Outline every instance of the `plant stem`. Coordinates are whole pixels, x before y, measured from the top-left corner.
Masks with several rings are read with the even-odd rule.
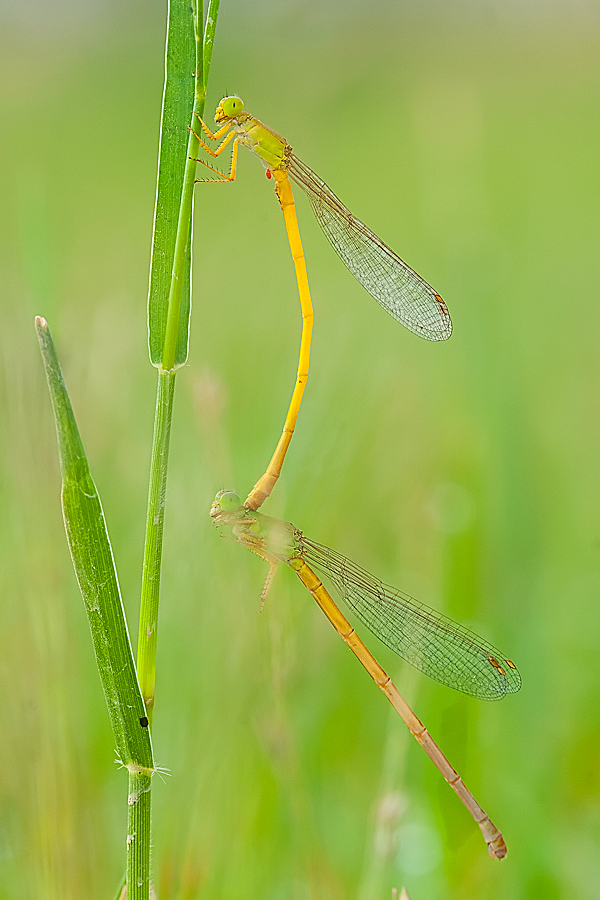
[[[150,883],[151,807],[151,776],[145,772],[130,772],[129,778],[127,846],[127,900],[148,900]]]
[[[137,666],[139,679],[149,721],[152,723],[154,696],[159,594],[168,460],[176,373],[159,370],[151,460],[150,481],[146,525],[146,536],[143,567]]]
[[[194,158],[199,150],[197,138],[190,129],[188,150],[177,229],[162,366],[158,366],[158,383],[151,465],[142,584],[137,668],[148,717],[151,723],[154,700],[160,574],[168,459],[175,378],[174,366],[180,320],[179,311],[188,243],[190,237],[193,194],[197,164]],[[219,0],[210,1],[203,42],[201,28],[203,11],[201,2],[196,6],[196,71],[194,112],[202,116],[206,94],[206,81],[210,67]],[[190,128],[195,120],[194,114]]]
[[[166,325],[160,363],[152,354],[156,343],[153,322],[161,321],[159,317],[149,315],[151,360],[158,363],[158,379],[151,461],[142,582],[138,644],[137,670],[150,728],[152,724],[155,689],[159,597],[168,461],[175,385],[176,368],[184,363],[187,350],[188,315],[181,308],[184,280],[190,277],[193,198],[199,145],[193,130],[196,115],[203,114],[219,1],[211,0],[204,35],[202,34],[203,16],[202,0],[196,0],[194,19],[196,68],[195,74],[193,112],[187,144],[187,155],[181,193],[168,297]],[[127,900],[147,900],[149,895],[151,782],[147,772],[129,771],[127,859]],[[161,137],[161,163],[163,141],[168,140],[167,115],[173,116],[173,97],[170,93],[170,110],[163,109],[163,127]],[[162,199],[168,191],[162,191],[161,179],[168,179],[172,173],[160,165],[156,216]],[[153,292],[152,283],[157,273],[152,268],[149,306],[162,303],[160,296]],[[153,252],[164,250],[155,244]],[[166,54],[169,60],[169,37]],[[170,18],[175,9],[170,6]],[[181,6],[176,11],[181,16]]]

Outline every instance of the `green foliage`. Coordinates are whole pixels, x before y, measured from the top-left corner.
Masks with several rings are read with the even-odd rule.
[[[194,101],[196,46],[193,18],[190,14],[190,0],[170,0],[161,132],[148,307],[148,330],[150,357],[153,365],[162,365],[167,326],[172,278],[185,175],[189,168],[187,148],[189,139],[188,128],[191,122]],[[192,197],[183,213],[183,226],[186,230],[182,246],[183,264],[179,279],[180,300],[179,313],[176,319],[176,347],[174,355],[174,365],[182,365],[187,358],[189,333],[191,270],[191,241],[188,240]]]
[[[71,555],[88,614],[96,658],[120,758],[129,775],[126,884],[128,900],[147,900],[150,891],[151,781],[154,768],[150,738],[154,701],[159,597],[165,501],[174,391],[175,365],[183,363],[187,355],[191,280],[191,220],[197,138],[182,126],[190,124],[192,108],[196,114],[203,112],[206,83],[214,39],[218,0],[211,2],[206,41],[202,32],[204,23],[202,2],[196,4],[195,19],[187,3],[171,0],[169,10],[161,141],[148,311],[151,360],[160,363],[151,465],[142,587],[138,656],[138,683],[111,549],[100,503],[87,463],[46,321],[37,316],[36,326],[54,409],[63,482],[62,496],[64,518]],[[160,360],[154,359],[159,346]]]
[[[107,705],[120,762],[127,768],[138,767],[153,771],[152,750],[148,728],[141,725],[146,712],[138,684],[112,551],[101,504],[89,468],[47,322],[37,317],[36,328],[54,411],[62,477],[62,507],[67,538],[75,571],[88,616],[97,665]]]

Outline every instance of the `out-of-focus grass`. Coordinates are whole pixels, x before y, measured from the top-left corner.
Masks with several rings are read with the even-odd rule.
[[[312,373],[285,471],[266,512],[284,516],[394,584],[470,624],[514,657],[524,677],[523,691],[499,704],[479,704],[412,674],[373,640],[368,641],[507,838],[510,856],[498,865],[489,860],[475,826],[289,571],[279,573],[261,616],[257,613],[264,566],[212,533],[206,511],[218,487],[247,490],[262,471],[277,438],[293,382],[300,325],[292,267],[277,204],[257,162],[241,153],[238,184],[198,189],[191,364],[180,376],[172,447],[154,741],[158,759],[173,775],[154,792],[155,872],[161,897],[389,898],[391,886],[406,883],[412,898],[595,898],[600,814],[597,635],[599,574],[598,391],[600,176],[597,163],[600,81],[597,18],[532,6],[516,21],[494,4],[484,13],[454,4],[415,6],[423,15],[375,5],[366,19],[356,10],[264,4],[255,19],[224,3],[213,62],[210,108],[225,91],[241,93],[249,110],[282,134],[348,205],[439,289],[452,312],[456,331],[447,346],[422,343],[398,326],[354,283],[318,230],[302,197],[297,202],[316,311]],[[33,313],[45,314],[52,328],[94,475],[104,503],[135,634],[154,383],[145,345],[145,305],[160,99],[163,9],[113,5],[77,14],[57,5],[60,23],[11,18],[2,29],[0,110],[5,138],[0,180],[2,560],[0,807],[0,897],[109,896],[122,871],[124,777],[113,769],[110,731],[60,519],[53,427],[33,330]]]

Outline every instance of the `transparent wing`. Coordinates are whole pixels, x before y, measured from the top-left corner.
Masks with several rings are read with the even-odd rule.
[[[434,289],[346,208],[332,191],[313,171],[290,152],[287,159],[287,170],[290,178],[303,189],[324,232],[348,269],[373,297],[395,318],[411,331],[426,339],[434,341],[447,339],[452,331],[452,323],[446,305]]]
[[[310,540],[297,531],[297,540],[300,554],[318,573],[328,575],[344,600],[360,621],[370,629],[379,639],[413,666],[428,676],[452,688],[485,700],[499,699],[506,694],[518,691],[521,685],[521,678],[514,664],[485,640],[452,620],[383,583],[354,563],[336,552]]]

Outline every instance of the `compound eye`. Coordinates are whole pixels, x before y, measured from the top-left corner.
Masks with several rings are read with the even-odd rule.
[[[221,103],[223,111],[228,118],[233,118],[239,115],[243,111],[244,105],[242,100],[237,97],[227,97]]]
[[[241,506],[241,498],[237,493],[230,491],[221,491],[217,496],[220,508],[225,512],[233,512]]]

